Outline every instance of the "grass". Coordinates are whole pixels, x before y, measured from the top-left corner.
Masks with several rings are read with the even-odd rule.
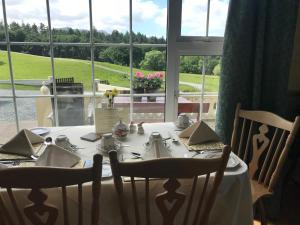
[[[196,88],[188,85],[182,84],[179,85],[180,91],[185,92],[199,92],[199,89]]]
[[[205,91],[210,92],[216,92],[218,91],[219,83],[219,76],[210,75],[206,75],[205,78]],[[193,83],[202,84],[202,79],[203,75],[195,74],[184,73],[180,73],[180,78],[179,76],[180,81],[188,82]]]
[[[13,52],[11,53],[12,59],[14,78],[15,80],[22,79],[30,79],[47,80],[50,75],[51,77],[51,62],[50,57],[46,57]],[[90,61],[86,60],[59,58],[55,58],[54,62],[55,64],[55,74],[57,78],[62,77],[74,77],[75,82],[83,82],[85,91],[91,91],[92,87],[91,70],[91,65]],[[95,79],[105,80],[109,80],[110,84],[113,85],[125,87],[129,87],[130,84],[128,75],[130,71],[129,67],[101,62],[95,62]],[[2,51],[0,53],[0,80],[9,80],[9,69],[7,57],[7,53]],[[219,77],[210,75],[205,77],[205,91],[218,91],[219,81]],[[181,73],[180,76],[180,81],[200,84],[202,81],[202,75]],[[186,84],[180,84],[180,91],[191,92],[199,91],[196,88]],[[17,89],[24,90],[33,89],[29,86],[17,85]],[[137,69],[134,68],[134,72],[141,71],[147,74],[155,71],[149,71]],[[10,85],[0,84],[0,88],[10,88]],[[115,72],[114,70],[120,71],[120,73]]]

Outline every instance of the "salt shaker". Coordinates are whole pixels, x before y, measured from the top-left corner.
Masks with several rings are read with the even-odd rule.
[[[135,133],[136,129],[136,125],[132,122],[134,121],[131,121],[129,126],[129,130],[131,134]]]
[[[142,125],[144,123],[142,122],[138,124],[138,128],[137,133],[141,135],[144,134],[144,129]]]

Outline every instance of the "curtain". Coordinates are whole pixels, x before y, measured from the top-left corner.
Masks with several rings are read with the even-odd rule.
[[[244,109],[258,109],[270,111],[283,116],[285,115],[287,108],[287,93],[290,63],[293,47],[293,42],[297,16],[298,0],[231,0],[229,6],[228,15],[224,39],[223,55],[221,69],[220,86],[217,113],[216,130],[225,143],[230,143],[235,110],[237,104],[239,101]]]

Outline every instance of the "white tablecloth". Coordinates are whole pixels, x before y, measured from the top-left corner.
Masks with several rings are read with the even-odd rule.
[[[241,161],[239,167],[225,171],[225,175],[218,191],[216,200],[210,216],[209,225],[247,225],[253,224],[251,192],[247,171],[247,166]],[[109,225],[117,225],[121,224],[121,217],[119,211],[118,201],[112,178],[107,178],[102,181],[101,193],[100,212],[100,224]],[[98,153],[96,146],[100,142],[89,142],[81,140],[80,136],[94,131],[94,126],[80,126],[76,127],[62,127],[52,128],[51,133],[47,135],[55,139],[58,135],[63,134],[68,136],[72,144],[76,144],[81,148],[77,153],[83,160],[92,159],[93,154]],[[143,153],[144,150],[143,145],[147,140],[152,131],[157,131],[161,133],[163,137],[169,137],[170,133],[175,136],[175,126],[171,123],[158,123],[154,124],[144,124],[145,135],[130,134],[124,144],[130,146],[123,148],[122,153],[125,158],[132,156],[126,153],[131,151]],[[90,209],[91,203],[91,186],[88,184],[84,186],[84,192],[83,201],[85,213],[84,218],[85,224],[89,224]],[[75,224],[77,212],[77,193],[75,189],[71,188],[68,190],[69,198],[70,215],[72,220],[70,224]],[[183,144],[175,145],[170,140],[170,151],[167,152],[174,157],[185,157],[189,154]],[[47,190],[49,197],[48,202],[57,205],[62,209],[61,200],[61,194],[55,189]],[[150,194],[154,195],[163,191],[161,183],[164,181],[158,180],[152,180],[150,186]],[[153,202],[151,214],[155,215],[152,224],[162,224],[160,214]],[[21,207],[29,203],[26,196],[24,196],[23,190],[17,193],[18,204]],[[185,180],[181,182],[180,191],[189,193],[191,187],[189,182]],[[137,189],[139,193],[144,193],[144,186],[143,182],[137,182]],[[144,201],[144,196],[141,194],[137,197],[142,206]],[[182,215],[177,215],[176,224],[181,223]],[[60,216],[56,224],[63,224],[63,220]],[[126,187],[129,183],[125,183],[125,189],[126,191],[132,191]],[[140,211],[143,216],[144,207],[140,207]],[[203,180],[201,177],[199,177],[200,184]],[[132,202],[128,201],[129,205]]]

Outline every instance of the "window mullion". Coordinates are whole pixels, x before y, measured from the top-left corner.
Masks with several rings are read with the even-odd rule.
[[[91,59],[92,81],[92,92],[93,97],[92,98],[93,108],[94,122],[95,120],[95,115],[96,101],[95,97],[96,93],[95,76],[94,56],[94,40],[93,23],[92,5],[92,0],[89,0],[89,7],[90,31],[90,41]]]
[[[12,88],[13,100],[14,105],[15,117],[17,129],[18,133],[20,128],[19,125],[19,120],[17,107],[16,98],[16,94],[14,78],[13,71],[11,56],[11,52],[9,34],[8,29],[7,18],[6,13],[5,0],[2,0],[3,16],[5,29],[5,33],[7,49],[9,66],[10,76]]]
[[[207,56],[204,56],[203,64],[202,69],[202,81],[201,90],[202,88],[201,92],[200,105],[200,120],[202,120],[203,112],[202,114],[203,108],[204,97],[205,87],[205,77],[207,60]]]
[[[177,43],[180,36],[181,30],[181,24],[182,0],[168,0],[168,12],[167,41],[167,67],[166,86],[165,117],[165,121],[174,121],[177,116],[178,109],[177,105],[179,92],[179,57],[180,59]]]
[[[134,120],[133,119],[133,92],[132,88],[133,72],[133,48],[132,31],[132,0],[129,0],[129,34],[129,43],[130,47],[129,52],[130,62],[130,121]]]
[[[207,14],[206,29],[206,37],[208,37],[209,31],[209,26],[210,12],[210,0],[208,0],[207,5]]]
[[[58,115],[57,99],[56,84],[55,76],[54,59],[54,50],[52,32],[51,23],[50,8],[49,4],[49,0],[46,0],[47,14],[48,23],[49,39],[50,56],[51,60],[51,70],[53,90],[54,102],[54,113],[53,111],[54,116],[55,126],[59,126]]]

